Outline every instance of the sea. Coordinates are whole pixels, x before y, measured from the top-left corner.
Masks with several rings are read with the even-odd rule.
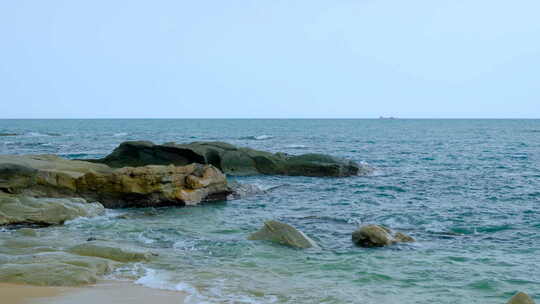
[[[259,187],[263,192],[234,200],[215,202],[183,208],[129,209],[108,210],[105,216],[89,219],[78,219],[61,226],[40,229],[48,238],[57,242],[81,242],[91,237],[156,252],[160,255],[150,262],[126,264],[110,275],[107,279],[126,280],[152,288],[184,291],[189,295],[187,303],[362,303],[369,304],[448,303],[505,303],[516,291],[523,291],[540,300],[540,120],[468,120],[360,119],[340,120],[280,119],[276,120],[132,119],[97,120],[0,120],[0,154],[56,154],[69,159],[99,158],[108,154],[123,141],[148,140],[157,143],[171,142],[220,141],[263,150],[293,154],[323,153],[350,159],[376,168],[370,175],[339,178],[272,176],[228,177],[229,179]],[[263,241],[250,241],[245,238],[271,219],[287,223],[301,230],[319,244],[319,248],[295,249]],[[352,243],[351,234],[359,225],[380,224],[413,236],[417,242],[379,248],[359,248]]]

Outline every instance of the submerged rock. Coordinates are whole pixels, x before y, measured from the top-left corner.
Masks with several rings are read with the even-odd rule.
[[[39,232],[37,230],[30,228],[21,228],[16,231],[16,233],[19,235],[29,237],[37,237],[39,236]]]
[[[519,292],[513,296],[507,303],[508,304],[535,304],[534,300],[527,294],[523,292]]]
[[[71,247],[68,251],[75,254],[83,256],[87,256],[104,258],[120,262],[129,262],[148,261],[152,257],[152,253],[148,252],[141,252],[109,245],[91,242],[88,242]]]
[[[94,201],[98,201],[110,208],[125,207],[143,207],[177,205],[194,205],[203,201],[225,199],[230,192],[225,175],[211,165],[192,164],[180,167],[172,166],[159,166],[129,167],[117,169],[113,169],[105,165],[82,161],[68,160],[50,155],[20,156],[16,155],[0,155],[0,193],[17,195],[19,197],[53,197],[57,198],[80,197]],[[0,225],[2,220],[0,213]]]
[[[310,238],[300,231],[290,225],[276,221],[271,220],[266,222],[265,222],[263,227],[258,231],[252,234],[247,238],[250,240],[261,240],[270,241],[281,244],[293,247],[300,248],[306,248],[317,247],[317,244]]]
[[[308,154],[293,156],[282,153],[273,153],[235,146],[224,142],[195,142],[188,144],[167,143],[162,145],[157,145],[147,141],[131,141],[123,143],[110,154],[102,159],[92,161],[106,164],[113,167],[156,165],[167,165],[171,164],[183,166],[191,163],[210,164],[218,168],[225,173],[231,175],[251,175],[260,174],[306,176],[321,176],[338,177],[369,173],[369,170],[365,170],[355,162],[323,154]]]
[[[99,215],[104,213],[105,209],[100,203],[87,203],[84,199],[78,198],[38,198],[23,196],[8,195],[0,193],[0,225],[23,224],[55,225],[64,223],[65,221],[72,220],[79,217],[90,217]]]
[[[388,246],[400,242],[415,242],[414,238],[411,237],[403,233],[399,232],[394,233],[389,229],[385,227],[377,225],[368,225],[361,227],[352,234],[352,241],[359,246],[366,247],[379,247]]]

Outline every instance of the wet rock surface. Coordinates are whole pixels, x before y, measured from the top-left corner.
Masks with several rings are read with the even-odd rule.
[[[91,241],[90,242],[77,245],[68,249],[68,252],[83,256],[97,257],[104,258],[120,262],[130,262],[147,261],[151,259],[153,253],[147,252],[141,252],[124,248],[118,247],[111,244],[102,243]]]
[[[280,244],[292,247],[301,248],[305,248],[318,247],[316,243],[310,238],[300,231],[288,224],[279,222],[277,221],[272,220],[265,222],[263,227],[258,231],[252,234],[247,238],[250,240],[260,240],[269,241]]]
[[[367,225],[361,227],[352,234],[352,241],[357,245],[363,247],[380,247],[394,245],[392,244],[403,242],[415,242],[414,238],[400,232],[395,232],[385,227],[378,225]]]
[[[104,207],[99,203],[89,203],[85,200],[80,198],[37,198],[26,196],[9,195],[0,193],[0,225],[24,224],[31,225],[40,225],[45,226],[62,224],[66,221],[81,217],[91,217],[103,214],[105,211]]]

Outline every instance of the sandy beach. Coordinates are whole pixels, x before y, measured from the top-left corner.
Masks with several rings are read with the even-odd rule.
[[[70,304],[74,303],[83,304],[105,303],[126,304],[141,304],[145,303],[162,304],[183,304],[186,297],[185,293],[180,292],[152,289],[126,282],[122,282],[106,281],[93,286],[81,287],[76,288],[70,287],[41,287],[24,285],[8,284],[0,284],[0,299],[2,304]]]

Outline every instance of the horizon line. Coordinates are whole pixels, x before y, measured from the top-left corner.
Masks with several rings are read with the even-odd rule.
[[[79,118],[66,118],[50,117],[28,118],[14,117],[16,118],[4,118],[0,117],[0,120],[538,120],[540,117],[536,118],[530,117],[438,117],[406,117],[382,116],[380,117],[311,117],[304,118],[300,117],[290,117],[286,118],[270,117],[252,118],[244,117],[230,118],[208,117],[196,117],[192,118],[172,117],[152,117],[148,118],[140,117],[115,117],[107,118],[101,117]]]

